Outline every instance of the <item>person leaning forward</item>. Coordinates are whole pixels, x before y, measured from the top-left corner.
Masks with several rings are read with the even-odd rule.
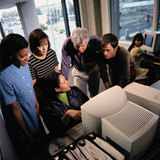
[[[98,62],[100,71],[100,75],[103,81],[104,85],[106,89],[110,88],[111,86],[118,85],[123,88],[124,87],[128,84],[134,81],[136,77],[136,67],[137,69],[135,62],[133,58],[128,51],[124,48],[118,45],[118,38],[114,35],[112,33],[108,33],[108,34],[103,35],[101,39],[101,50],[99,53]],[[109,75],[111,79],[110,83],[109,81]],[[107,68],[109,72],[109,74],[108,75]]]
[[[87,30],[88,29],[82,28],[78,28],[73,31],[72,36],[66,39],[62,47],[62,56],[61,69],[61,73],[66,77],[64,78],[68,79],[69,71],[71,63],[73,66],[72,74],[74,78],[74,86],[76,86],[80,89],[87,95],[87,83],[88,85],[88,89],[90,94],[90,98],[98,94],[100,78],[99,75],[98,67],[96,59],[97,59],[97,53],[101,48],[100,43],[100,39],[98,36],[94,35],[90,35]]]

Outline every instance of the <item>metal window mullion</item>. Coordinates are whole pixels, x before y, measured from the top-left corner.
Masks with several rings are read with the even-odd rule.
[[[73,0],[74,8],[75,15],[76,23],[76,27],[81,27],[80,17],[79,8],[78,1],[77,0]]]
[[[64,21],[66,30],[66,34],[68,38],[70,36],[70,32],[69,25],[68,16],[66,4],[66,0],[61,0],[63,13]]]

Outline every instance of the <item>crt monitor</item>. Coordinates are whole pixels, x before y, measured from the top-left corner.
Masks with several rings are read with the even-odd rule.
[[[152,53],[154,53],[160,51],[160,32],[152,31],[147,31],[145,32],[144,33],[144,45],[142,46],[143,50],[146,50]]]
[[[125,92],[120,86],[115,86],[102,92],[96,96],[91,99],[81,106],[82,121],[83,131],[84,135],[94,132],[100,136],[106,139],[106,137],[110,138],[110,139],[123,148],[130,154],[130,159],[135,158],[139,158],[140,156],[139,154],[145,151],[151,144],[154,137],[158,122],[158,116],[150,111],[139,106],[134,103],[127,100],[127,96]]]
[[[153,141],[158,122],[158,120],[159,116],[140,106],[128,100],[124,108],[119,112],[111,116],[104,118],[102,118],[102,137],[105,139],[109,139],[116,143],[117,144],[129,153],[129,155],[127,159],[132,160],[140,160],[143,155],[148,150],[151,145]]]
[[[97,134],[101,136],[101,118],[109,116],[114,114],[118,112],[125,106],[127,99],[126,93],[124,92],[122,88],[118,86],[115,86],[102,92],[96,96],[92,98],[84,104],[81,106],[82,122],[84,136],[94,131]]]

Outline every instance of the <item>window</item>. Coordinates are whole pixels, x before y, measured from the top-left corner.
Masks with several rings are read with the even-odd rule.
[[[158,31],[160,31],[160,4],[159,2],[158,14]]]
[[[48,36],[51,44],[51,48],[55,50],[57,55],[58,60],[60,63],[61,59],[61,53],[62,45],[64,41],[72,32],[76,27],[79,27],[76,24],[76,18],[75,11],[74,7],[75,3],[78,3],[78,1],[72,0],[35,0],[35,3],[37,11],[39,22],[41,27]]]
[[[5,36],[10,33],[17,33],[22,35],[23,37],[24,35],[24,34],[21,23],[17,9],[16,5],[15,7],[14,7],[7,9],[0,10],[0,17],[1,17],[0,19],[2,28],[1,29],[1,39],[2,37],[2,33]]]
[[[119,23],[120,27],[119,32],[119,39],[122,41],[131,41],[136,33],[138,33],[138,32],[143,34],[144,32],[145,31],[152,30],[153,12],[154,4],[154,0],[147,0],[149,1],[143,0],[138,0],[140,1],[134,0],[119,0]]]

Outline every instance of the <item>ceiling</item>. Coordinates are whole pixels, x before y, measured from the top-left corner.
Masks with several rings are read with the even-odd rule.
[[[0,9],[7,9],[11,7],[13,7],[17,4],[15,3],[25,2],[29,0],[0,0]]]

